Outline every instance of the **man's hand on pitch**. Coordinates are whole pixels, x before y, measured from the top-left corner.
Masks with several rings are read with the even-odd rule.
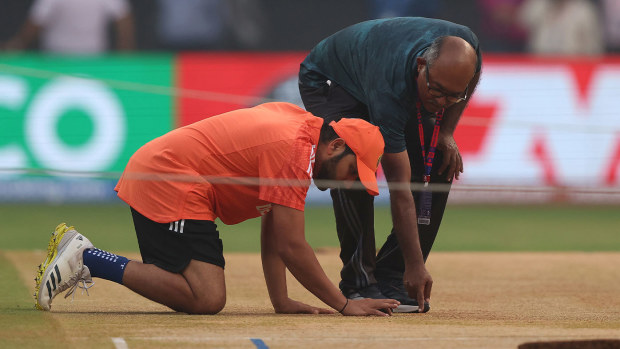
[[[405,270],[403,281],[410,297],[417,300],[419,308],[419,312],[423,312],[425,307],[425,302],[430,303],[431,292],[433,281],[431,275],[423,264],[418,268],[411,268]]]
[[[274,309],[276,313],[283,314],[333,314],[334,311],[327,309],[312,306],[289,298],[277,306],[277,308],[274,304]]]
[[[349,300],[342,314],[346,316],[366,316],[370,315],[383,316],[389,316],[392,314],[392,310],[400,305],[400,302],[392,299],[376,299],[364,298],[366,299],[353,300]]]
[[[448,181],[452,181],[453,178],[459,179],[460,173],[463,173],[463,161],[458,146],[452,134],[442,134],[440,131],[438,139],[437,148],[443,152],[443,162],[438,172],[442,176],[446,171],[446,177]]]

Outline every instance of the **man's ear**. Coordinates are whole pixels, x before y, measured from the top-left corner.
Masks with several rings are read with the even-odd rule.
[[[331,141],[330,141],[327,152],[328,152],[329,157],[330,156],[338,155],[345,151],[346,147],[346,142],[341,138],[337,138]]]
[[[417,60],[417,73],[419,74],[421,69],[426,66],[426,59],[422,57],[417,57],[416,62]]]

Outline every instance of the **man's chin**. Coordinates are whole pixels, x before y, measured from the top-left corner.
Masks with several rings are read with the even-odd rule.
[[[427,104],[423,104],[424,109],[429,112],[432,113],[436,113],[440,111],[442,109],[441,106],[434,104],[430,102],[425,103]]]
[[[330,188],[327,187],[319,186],[318,186],[316,187],[321,191],[325,191]]]

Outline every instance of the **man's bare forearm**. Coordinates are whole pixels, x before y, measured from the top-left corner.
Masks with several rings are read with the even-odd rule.
[[[286,280],[286,268],[284,263],[276,251],[275,241],[269,237],[265,230],[269,228],[266,219],[263,219],[262,223],[261,246],[261,257],[264,275],[270,299],[276,311],[281,304],[288,298],[288,294]]]
[[[133,21],[133,16],[128,15],[116,21],[117,41],[117,49],[121,51],[126,51],[133,50],[135,47],[134,26]]]
[[[391,208],[393,224],[406,266],[414,266],[424,263],[419,240],[419,233],[417,228],[415,203],[412,195],[410,191],[396,189],[390,191]]]
[[[398,153],[386,153],[383,157],[382,163],[387,181],[389,186],[392,217],[395,232],[407,267],[423,264],[423,260],[419,240],[416,218],[416,209],[415,204],[410,187],[411,171],[408,153],[405,151]]]
[[[285,248],[279,251],[280,256],[293,276],[309,291],[326,304],[337,310],[341,309],[346,302],[346,298],[342,294],[327,277],[319,263],[310,245],[304,242],[290,244]]]
[[[305,240],[304,229],[304,216],[302,211],[279,205],[274,205],[272,211],[263,217],[262,227],[263,247],[270,251],[264,256],[269,265],[277,266],[274,260],[279,258],[292,274],[302,285],[326,304],[337,310],[342,309],[347,300],[339,290],[329,279],[323,270],[310,246]],[[280,266],[275,269],[268,269],[266,274],[267,282],[274,287],[273,294],[279,301],[284,297],[286,280],[280,280],[283,276],[280,272]],[[269,253],[276,253],[277,257],[273,256],[269,257]]]

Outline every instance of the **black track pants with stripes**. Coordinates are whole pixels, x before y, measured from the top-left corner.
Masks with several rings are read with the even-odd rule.
[[[341,272],[341,289],[359,289],[374,283],[381,279],[402,279],[404,270],[404,260],[398,244],[396,232],[392,230],[377,255],[375,246],[374,221],[374,198],[364,190],[349,190],[335,189],[331,192],[341,250],[340,257],[343,263],[343,268]],[[446,206],[450,187],[444,176],[439,176],[438,171],[443,160],[442,152],[437,152],[431,174],[431,183],[437,183],[448,184],[432,193],[431,225],[418,225],[418,233],[423,256],[426,262],[440,227]],[[412,183],[422,184],[424,168],[417,129],[417,123],[412,122],[407,127],[406,138],[412,173]],[[430,119],[425,122],[426,144],[429,144],[434,120]],[[415,189],[412,193],[417,208],[419,208],[421,192]]]
[[[336,226],[341,249],[340,257],[343,263],[340,285],[341,289],[359,289],[374,283],[379,279],[390,278],[403,278],[404,262],[395,233],[393,229],[377,255],[375,241],[374,218],[374,198],[364,190],[345,190],[336,189],[331,191],[336,222]],[[368,120],[368,108],[336,84],[316,88],[311,88],[300,85],[300,92],[306,109],[328,121],[342,117],[357,117]],[[432,194],[431,225],[418,225],[420,242],[424,260],[428,257],[438,232],[445,209],[449,192],[449,185]],[[414,116],[406,127],[405,135],[412,173],[412,183],[422,183],[424,167],[418,132],[417,120]],[[431,175],[431,183],[448,183],[443,176],[439,176],[437,172],[443,161],[442,153],[437,150]],[[424,119],[425,144],[430,144],[435,119]],[[412,191],[417,208],[419,206],[420,192]]]

